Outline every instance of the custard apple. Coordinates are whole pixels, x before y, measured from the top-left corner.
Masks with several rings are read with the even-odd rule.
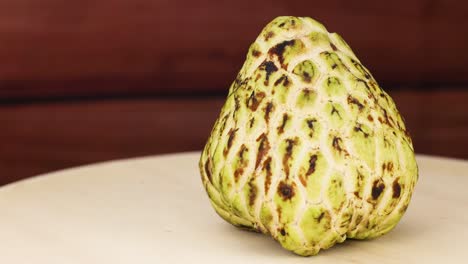
[[[326,249],[349,238],[368,239],[383,235],[395,227],[407,208],[418,177],[418,171],[411,139],[393,100],[378,84],[340,36],[335,33],[329,33],[322,24],[309,17],[277,17],[266,26],[250,48],[243,66],[229,90],[228,96],[201,156],[199,166],[204,187],[216,212],[224,219],[235,226],[270,235],[286,249],[303,256],[315,255],[322,249]]]

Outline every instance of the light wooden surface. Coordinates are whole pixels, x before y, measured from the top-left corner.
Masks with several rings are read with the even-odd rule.
[[[318,256],[307,258],[297,256],[284,250],[275,242],[266,236],[239,230],[222,221],[212,210],[200,181],[197,166],[199,152],[110,162],[53,173],[0,188],[0,263],[33,263],[37,264],[78,263],[242,263],[336,263],[468,263],[468,162],[422,156],[418,157],[420,177],[411,205],[398,227],[385,236],[371,241],[349,241],[322,252]]]

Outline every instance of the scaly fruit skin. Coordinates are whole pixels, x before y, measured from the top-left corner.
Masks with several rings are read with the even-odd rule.
[[[392,99],[380,87],[339,35],[327,31],[323,25],[310,18],[278,17],[266,26],[249,50],[245,63],[230,89],[227,100],[206,144],[199,163],[202,180],[214,208],[221,217],[236,226],[269,234],[285,248],[303,256],[313,255],[348,238],[363,239],[378,237],[390,231],[398,222],[407,208],[418,177],[418,170],[410,137]]]

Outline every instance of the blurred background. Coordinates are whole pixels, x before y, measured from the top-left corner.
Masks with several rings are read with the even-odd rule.
[[[68,167],[106,160],[173,152],[200,150],[204,145],[231,83],[242,65],[248,48],[265,25],[277,15],[310,16],[324,23],[330,31],[340,33],[382,86],[394,99],[405,118],[418,153],[468,159],[468,2],[451,0],[346,1],[342,0],[312,1],[265,1],[102,0],[67,1],[63,0],[0,0],[0,185],[34,175]]]

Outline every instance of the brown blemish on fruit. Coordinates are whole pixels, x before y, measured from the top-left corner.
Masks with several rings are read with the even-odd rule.
[[[283,236],[287,235],[286,234],[286,232],[284,228],[281,228],[280,230],[280,234]]]
[[[327,57],[327,59],[332,59],[331,54],[331,53],[327,51],[323,51],[325,52],[320,53]],[[333,64],[331,66],[332,69],[336,69],[338,65],[337,65],[335,61],[333,61]]]
[[[385,187],[384,183],[380,180],[375,180],[373,183],[371,194],[373,199],[376,200],[377,200],[383,191]]]
[[[249,206],[253,207],[252,206],[254,205],[256,197],[257,197],[257,188],[253,181],[254,181],[254,178],[252,178],[249,182],[248,187],[249,185],[250,190],[249,195]]]
[[[277,79],[274,83],[274,86],[278,86],[282,82],[284,87],[289,87],[290,83],[289,79],[287,75],[282,75],[281,77]]]
[[[307,187],[307,180],[310,175],[315,172],[316,163],[317,159],[317,155],[314,154],[310,156],[309,161],[309,167],[304,176],[301,171],[301,175],[299,177],[299,179],[301,183],[304,187]]]
[[[293,71],[293,73],[301,78],[303,82],[310,83],[312,80],[312,76],[313,78],[315,70],[312,66],[312,68],[306,68],[312,63],[308,60],[306,60],[299,63],[296,66]]]
[[[265,98],[266,94],[263,92],[257,92],[259,93],[252,92],[246,103],[250,110],[255,111],[256,111],[258,107],[261,103],[264,98]]]
[[[310,130],[309,136],[312,137],[313,137],[314,129],[314,122],[318,121],[315,119],[307,119],[306,121],[307,125]]]
[[[401,214],[405,213],[408,207],[407,203],[406,205],[402,206],[399,211]]]
[[[372,122],[373,122],[374,118],[373,120],[373,117],[369,114],[367,117],[368,120]]]
[[[409,132],[410,131],[406,129],[402,131],[404,132],[404,133],[410,143],[411,143],[411,137]]]
[[[326,213],[322,212],[321,213],[317,219],[317,222],[320,223],[323,218],[324,218],[325,214]]]
[[[388,118],[392,124],[395,124],[395,122],[391,116],[388,116]]]
[[[244,168],[248,165],[244,162],[244,153],[249,149],[244,145],[246,144],[242,144],[238,153],[239,161],[239,166],[234,172],[234,177],[236,183],[244,172]]]
[[[361,127],[362,125],[358,123],[357,122],[355,128],[354,126],[354,131],[357,132],[361,132],[364,136],[366,138],[370,135],[361,129],[363,128]]]
[[[312,78],[311,77],[309,73],[304,71],[301,76],[303,81],[307,83],[310,83]]]
[[[336,54],[337,53],[332,53],[335,54],[336,56],[336,61],[333,57],[332,59],[332,54],[331,52],[325,51],[320,54],[324,54],[329,59],[333,61],[333,64],[331,66],[332,69],[336,69],[339,65],[340,66],[345,69],[345,70],[349,72],[350,71],[349,69]]]
[[[393,194],[392,195],[393,198],[399,198],[401,194],[401,187],[398,181],[400,179],[398,178],[396,179],[395,179],[392,185]]]
[[[220,124],[219,134],[221,136],[224,132],[227,121],[228,118],[230,113],[227,113],[227,114],[223,116],[222,120],[220,122],[221,126]]]
[[[363,219],[363,215],[359,215],[361,214],[357,215],[355,222],[355,223],[356,229],[360,223],[361,223]]]
[[[389,172],[393,172],[393,166],[394,166],[393,162],[389,161],[387,164],[387,169]]]
[[[259,57],[262,53],[260,51],[253,49],[252,52],[252,56],[257,57]]]
[[[315,172],[316,162],[318,158],[317,155],[311,155],[309,159],[309,167],[307,172],[306,173],[307,177],[308,176]]]
[[[271,38],[275,36],[275,35],[273,31],[270,31],[266,33],[265,37],[265,41],[267,41]]]
[[[286,183],[283,181],[281,181],[278,186],[278,190],[277,188],[278,193],[283,199],[284,200],[290,200],[295,194],[294,185],[290,185]]]
[[[277,130],[279,135],[283,133],[284,133],[284,129],[289,117],[287,113],[284,113],[283,115],[282,122],[280,126],[278,126]]]
[[[255,167],[256,170],[259,167],[260,163],[265,155],[267,154],[270,149],[270,147],[268,139],[266,134],[264,133],[263,133],[255,140],[260,143],[259,144],[256,160]]]
[[[289,41],[284,41],[276,45],[269,50],[268,53],[271,56],[276,55],[282,67],[282,68],[286,69],[286,66],[288,65],[284,65],[284,53],[286,49],[287,46],[292,46],[295,44],[296,40],[287,40]]]
[[[205,173],[210,183],[212,183],[211,165],[211,159],[207,159],[207,161],[205,163],[204,170],[205,168]]]
[[[358,182],[357,181],[358,185],[359,186],[360,186],[364,178],[364,175],[358,170],[356,170]]]
[[[341,146],[342,142],[342,139],[339,137],[335,136],[332,141],[332,145],[334,149],[335,148],[338,152],[343,152],[347,153],[345,149]]]
[[[330,43],[330,45],[333,50],[333,51],[337,51],[338,50],[336,46],[332,43]]]
[[[386,136],[383,137],[384,145],[386,147],[390,147],[392,145],[391,142],[391,140],[390,142]]]
[[[332,106],[331,115],[336,114],[337,114],[340,119],[341,119],[341,116],[339,112],[335,107],[336,106]]]
[[[269,82],[269,77],[270,79],[271,74],[277,71],[278,71],[278,69],[276,65],[271,61],[269,61],[265,60],[260,66],[260,69],[264,70],[266,74],[264,84],[267,86]]]
[[[255,118],[253,116],[249,121],[249,128],[252,128],[255,122]]]
[[[272,158],[270,157],[268,157],[263,164],[263,170],[265,170],[266,171],[264,187],[265,187],[265,193],[267,193],[271,184],[271,178],[272,174],[271,169],[271,162]]]
[[[240,177],[244,172],[244,168],[242,167],[238,168],[234,171],[234,178],[235,182],[238,182]]]
[[[272,102],[268,102],[265,108],[265,120],[268,125],[269,122],[270,114],[274,108],[274,106]]]
[[[220,177],[218,177],[218,186],[223,186],[223,179],[224,179],[223,175],[220,175]]]
[[[307,98],[307,100],[310,100],[310,97],[313,92],[311,92],[313,91],[307,88],[306,88],[302,90],[303,95],[304,93],[304,98]]]
[[[369,92],[370,90],[370,88],[366,81],[362,79],[358,78],[356,78],[355,81],[359,82],[363,84],[364,84],[364,85]],[[369,96],[370,96],[369,98],[373,97],[375,101],[376,99],[372,93],[370,93]]]
[[[307,183],[306,176],[302,175],[299,175],[299,179],[301,183],[304,187],[307,187]]]
[[[257,73],[255,79],[255,81],[257,81],[261,78],[261,74],[259,73]]]
[[[364,106],[359,100],[355,98],[350,95],[349,94],[347,100],[348,104],[353,104],[357,106],[360,112],[364,107]]]
[[[340,79],[339,79],[335,77],[331,77],[327,78],[327,86],[331,86],[330,85],[333,81],[340,85],[341,85],[341,83]]]
[[[353,59],[350,59],[350,60],[356,68],[357,69],[364,75],[366,79],[370,79],[370,75],[364,68],[361,64]]]
[[[278,206],[276,209],[277,213],[278,219],[281,219],[282,215],[282,208]]]
[[[224,149],[223,154],[225,158],[227,155],[228,154],[236,135],[236,131],[237,133],[238,129],[232,129],[232,127],[228,133],[228,136],[227,147]]]
[[[289,166],[288,162],[292,155],[294,145],[297,144],[297,138],[293,139],[286,139],[287,146],[286,147],[286,152],[284,156],[282,161],[283,163],[283,167],[286,174],[286,177],[289,177]]]
[[[393,125],[391,121],[390,123],[390,120],[386,110],[382,108],[383,113],[384,117],[385,118],[384,123],[393,128]]]
[[[238,74],[235,80],[234,89],[235,90],[239,89],[239,88],[244,86],[249,82],[251,78],[250,77],[244,78],[242,78],[242,75]]]
[[[236,111],[240,108],[240,104],[239,99],[237,96],[234,96],[235,106],[235,111],[233,112],[238,112]]]
[[[381,87],[379,86],[378,85],[374,80],[370,80],[369,83],[373,88],[376,92],[378,90],[382,91]],[[388,101],[388,97],[386,100]],[[370,75],[369,76],[370,78]]]

